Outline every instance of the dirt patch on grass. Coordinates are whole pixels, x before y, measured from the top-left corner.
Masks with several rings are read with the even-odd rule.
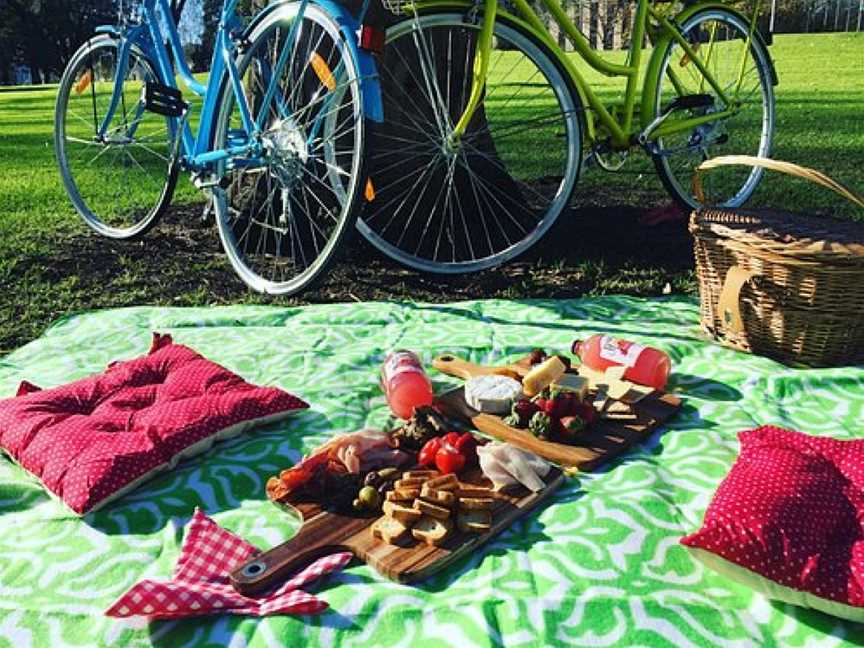
[[[80,225],[67,230],[32,235],[25,250],[13,260],[2,282],[2,309],[12,315],[0,334],[0,353],[7,352],[40,334],[53,319],[72,312],[135,305],[197,305],[239,303],[295,304],[379,300],[451,301],[480,298],[566,298],[592,294],[621,293],[650,296],[669,292],[694,292],[692,245],[684,220],[652,227],[639,224],[645,208],[615,204],[614,196],[594,195],[563,215],[554,235],[546,238],[526,255],[500,268],[470,275],[447,277],[420,274],[388,260],[356,234],[327,275],[316,287],[295,298],[273,298],[249,291],[234,274],[223,253],[213,223],[202,220],[199,206],[173,208],[153,231],[140,242],[119,243],[100,238]],[[642,204],[653,204],[649,195]]]

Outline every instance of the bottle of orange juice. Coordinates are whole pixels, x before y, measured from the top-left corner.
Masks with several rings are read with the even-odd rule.
[[[589,368],[601,372],[612,366],[626,366],[623,379],[660,390],[665,388],[671,369],[671,362],[669,356],[661,350],[606,335],[593,335],[585,340],[574,340],[571,351]]]
[[[430,405],[433,399],[433,394],[431,382],[426,373],[418,356],[413,352],[406,350],[397,350],[392,352],[386,357],[382,367],[382,386],[392,412],[401,419],[409,419],[413,414],[416,407]]]

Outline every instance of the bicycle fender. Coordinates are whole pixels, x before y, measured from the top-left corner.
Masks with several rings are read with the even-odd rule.
[[[93,32],[100,35],[105,34],[115,39],[120,38],[121,33],[118,27],[114,25],[104,24],[106,25],[97,25]]]
[[[361,106],[361,112],[363,116],[379,123],[383,122],[383,104],[377,67],[372,55],[358,47],[358,33],[361,25],[350,13],[347,9],[336,2],[329,0],[315,0],[313,1],[332,17],[338,26],[352,55],[357,62],[360,74]],[[270,13],[296,0],[284,0],[271,3],[261,11],[256,14],[247,28],[245,33],[250,34],[261,20],[265,19]]]
[[[379,123],[383,122],[383,104],[377,67],[372,55],[358,47],[358,36],[361,25],[342,5],[331,0],[315,0],[315,2],[334,18],[345,38],[346,42],[358,64],[360,76],[363,115]]]
[[[640,123],[644,129],[653,118],[653,113],[656,97],[657,80],[659,75],[663,56],[667,45],[672,39],[672,35],[666,34],[661,37],[655,45],[645,73],[640,112]],[[675,16],[674,23],[678,25],[682,24],[699,11],[714,9],[721,9],[737,16],[746,24],[752,22],[743,13],[722,2],[716,1],[709,1],[688,6]],[[778,85],[778,79],[774,63],[764,38],[760,31],[756,29],[753,34],[765,48],[770,70],[772,86]]]

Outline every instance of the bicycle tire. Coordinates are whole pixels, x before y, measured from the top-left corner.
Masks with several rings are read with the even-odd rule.
[[[550,177],[549,186],[541,188],[553,196],[545,210],[541,204],[534,225],[529,217],[518,222],[528,224],[524,236],[513,242],[498,221],[501,234],[494,230],[496,224],[476,208],[481,204],[485,192],[488,207],[496,199],[506,203],[505,208],[515,210],[519,196],[537,190],[515,177],[511,170],[520,172],[517,166],[504,167],[510,163],[503,160],[514,160],[516,149],[502,151],[501,138],[486,145],[486,150],[463,156],[460,162],[464,177],[463,184],[472,186],[473,195],[466,200],[466,207],[459,206],[460,218],[456,216],[456,207],[451,207],[450,222],[444,234],[446,214],[442,214],[434,223],[430,215],[425,225],[413,221],[414,212],[393,228],[401,203],[394,215],[386,214],[389,220],[385,222],[384,209],[403,196],[408,200],[421,199],[426,190],[424,186],[419,198],[410,194],[415,188],[409,186],[395,198],[389,197],[378,185],[381,174],[386,174],[388,167],[399,162],[386,162],[386,156],[398,154],[400,146],[394,128],[422,130],[410,120],[421,119],[426,106],[433,107],[435,88],[427,86],[430,99],[424,100],[416,95],[405,99],[395,96],[393,89],[406,87],[400,78],[387,79],[396,74],[388,66],[398,55],[407,69],[406,58],[395,46],[399,39],[441,27],[448,32],[449,52],[441,52],[443,60],[449,61],[458,57],[459,49],[455,56],[448,57],[452,52],[453,33],[476,32],[480,27],[467,19],[465,14],[448,11],[432,12],[398,22],[387,30],[384,64],[379,65],[384,103],[384,124],[376,129],[375,155],[377,160],[385,160],[369,167],[376,195],[375,199],[367,204],[357,222],[358,230],[373,246],[403,265],[425,272],[445,274],[455,274],[479,271],[497,266],[525,252],[546,234],[569,203],[581,170],[583,121],[582,106],[578,93],[566,72],[545,44],[519,25],[499,17],[495,24],[495,35],[504,46],[512,45],[522,58],[515,61],[517,65],[525,65],[531,74],[542,74],[542,79],[538,84],[546,83],[553,96],[542,95],[541,100],[554,102],[555,108],[549,109],[551,128],[562,128],[566,139],[562,163],[561,156],[555,158],[556,174]],[[448,83],[456,73],[455,68],[449,67],[440,81],[435,84],[438,93],[447,96],[446,110],[451,123],[463,112],[449,103],[465,102],[466,96],[464,85],[461,91]],[[492,104],[489,100],[499,89],[491,84],[481,110],[487,126],[479,122],[476,114],[463,140],[482,132],[485,127],[491,141],[495,139],[488,124],[502,114],[507,101],[500,99],[502,111],[491,116]],[[421,154],[430,156],[438,154],[408,143],[408,150],[417,150],[416,168],[425,168],[426,158],[421,158]],[[453,184],[446,190],[457,197],[448,203],[449,198],[444,198],[443,211],[458,200],[459,188],[453,191],[455,171],[445,178]],[[441,239],[450,244],[450,259],[437,257]],[[488,171],[490,167],[495,175],[486,186],[482,179],[476,181],[471,178],[481,178],[481,169]],[[503,198],[492,193],[489,185],[496,189],[501,186],[508,187],[508,195]],[[422,239],[429,232],[433,232],[438,228],[437,241],[426,244]],[[530,149],[547,149],[542,153],[552,159],[557,151],[549,151],[550,146],[528,147]],[[515,225],[528,211],[527,207],[525,213],[506,214]],[[469,36],[464,46],[466,70],[470,69],[467,56],[471,46]],[[547,124],[535,120],[535,132],[545,132]],[[473,205],[474,222],[465,221],[464,214]],[[444,134],[439,134],[434,146],[443,147]],[[385,143],[389,136],[394,142],[389,153]],[[436,128],[438,116],[426,122]],[[531,78],[519,82],[524,88],[530,84]],[[478,242],[476,252],[471,241],[476,235]],[[438,183],[431,179],[426,185],[436,188]],[[437,80],[438,72],[433,65],[430,69]],[[497,60],[513,56],[503,52]],[[540,203],[540,197],[530,194],[533,201]],[[410,178],[410,173],[399,167],[399,171]],[[436,198],[432,208],[437,209],[440,200]],[[418,243],[414,230],[420,230],[420,239]],[[433,51],[427,60],[437,60]],[[422,88],[421,80],[415,80],[415,86]],[[504,87],[506,79],[500,78],[500,87]],[[414,109],[414,116],[402,114]],[[463,228],[462,232],[457,231],[460,219]],[[462,78],[464,84],[468,77],[467,72]],[[488,151],[494,151],[497,158],[491,156]],[[490,79],[494,69],[490,65]],[[477,190],[475,185],[481,185],[481,191]],[[415,39],[419,46],[422,39]],[[391,185],[402,180],[397,178]],[[441,109],[441,118],[446,117]],[[485,245],[486,253],[480,246]]]
[[[657,172],[665,188],[677,203],[687,210],[697,209],[701,204],[692,193],[691,180],[696,167],[704,160],[717,155],[743,154],[769,158],[773,142],[776,121],[770,57],[761,39],[755,37],[751,42],[749,56],[755,62],[758,84],[762,92],[762,124],[758,144],[753,151],[749,141],[740,148],[731,131],[729,124],[739,124],[741,113],[732,118],[698,127],[688,134],[688,144],[700,137],[703,142],[713,135],[721,126],[727,130],[725,144],[722,139],[723,133],[719,133],[716,146],[692,149],[692,163],[685,157],[691,150],[685,148],[677,173],[671,166],[672,155],[652,155]],[[763,168],[742,170],[731,169],[711,177],[706,192],[709,199],[724,207],[735,208],[745,203],[755,191],[763,175]],[[681,33],[698,43],[701,35],[693,30],[711,19],[733,26],[741,38],[749,33],[749,24],[736,13],[722,8],[711,8],[695,12],[681,24]],[[670,100],[672,93],[664,90],[664,83],[668,78],[666,72],[676,51],[680,51],[675,41],[670,41],[666,46],[656,83],[655,116],[660,114],[664,103]],[[695,66],[684,63],[684,56],[677,69],[687,68],[693,83],[699,82],[698,90],[713,96],[716,102],[720,101],[713,89],[703,81],[704,75],[692,76]],[[673,149],[682,146],[669,137],[656,140],[659,147]],[[735,65],[730,65],[728,70],[733,76],[736,72]],[[715,79],[722,72],[715,67]],[[716,64],[720,57],[714,56],[713,60]]]
[[[315,248],[315,259],[309,263],[302,254],[303,267],[289,277],[284,271],[289,264],[297,264],[297,250],[302,250],[300,225],[289,231],[291,261],[282,236],[275,234],[268,244],[268,230],[281,228],[253,219],[254,205],[241,204],[243,184],[254,171],[228,168],[224,163],[220,170],[226,190],[217,186],[213,191],[216,220],[223,247],[235,272],[252,290],[275,295],[293,295],[314,285],[331,265],[353,230],[362,195],[361,178],[365,178],[367,121],[362,112],[359,65],[343,38],[337,23],[324,9],[314,4],[309,4],[302,19],[310,21],[309,29],[303,32],[310,43],[312,30],[317,26],[333,46],[331,54],[338,49],[340,60],[345,61],[346,81],[336,83],[343,94],[350,92],[354,129],[351,143],[352,153],[348,184],[344,187],[334,179],[333,160],[338,159],[337,145],[324,145],[322,156],[330,155],[323,163],[327,170],[323,181],[311,172],[303,171],[307,183],[296,180],[289,195],[285,193],[289,184],[278,167],[281,162],[275,160],[293,145],[288,142],[303,130],[304,124],[294,124],[299,118],[300,108],[270,124],[264,134],[277,128],[286,148],[280,152],[279,144],[273,144],[269,164],[254,173],[266,177],[267,182],[281,182],[279,199],[283,216],[287,203],[294,224],[294,208],[302,196],[306,202],[307,222],[314,242],[317,231],[308,201],[314,195],[308,188],[315,179],[321,187],[329,183],[330,200],[340,201],[339,212],[332,230],[328,231],[321,249]],[[269,35],[296,18],[299,3],[291,2],[280,6],[251,26],[245,40],[249,43],[236,62],[240,77],[244,78],[257,53],[261,52]],[[223,84],[219,101],[218,121],[214,131],[213,148],[222,148],[232,128],[232,116],[235,100],[231,85]],[[270,260],[283,270],[282,279],[264,276],[261,270]],[[291,154],[300,159],[304,168],[321,163],[321,159],[296,151]],[[320,40],[313,50],[305,52],[310,63],[316,54],[320,57]],[[244,249],[244,239],[245,243],[256,240],[256,250]],[[327,72],[315,71],[322,85]],[[294,89],[308,82],[302,74]],[[237,229],[243,226],[247,220],[246,234],[238,234]],[[340,102],[332,119],[338,119],[342,107]],[[337,69],[328,58],[325,70]],[[318,195],[319,203],[325,210],[324,197]],[[259,189],[256,183],[251,193],[258,194]],[[299,243],[295,250],[294,232]],[[269,206],[264,218],[270,218]],[[257,233],[249,236],[257,225]]]
[[[130,203],[136,194],[129,188],[139,183],[129,178],[128,166],[123,178],[117,178],[113,186],[96,178],[89,178],[83,170],[73,169],[67,147],[68,131],[66,120],[69,115],[69,102],[77,82],[83,85],[86,80],[83,76],[79,79],[79,73],[89,65],[91,77],[86,89],[79,94],[91,92],[95,137],[95,122],[103,118],[98,113],[93,67],[93,53],[102,50],[113,50],[116,59],[118,40],[108,35],[100,35],[89,40],[74,54],[62,75],[55,107],[54,128],[54,143],[55,155],[66,192],[76,210],[88,226],[100,235],[117,240],[135,240],[146,234],[157,222],[171,201],[178,177],[178,168],[170,163],[169,154],[173,140],[166,140],[164,163],[151,160],[152,155],[163,155],[148,145],[155,142],[149,140],[144,145],[143,137],[126,145],[104,144],[97,157],[109,152],[113,145],[118,147],[150,177],[145,168],[128,150],[131,145],[153,150],[143,162],[149,167],[152,161],[159,168],[164,167],[164,178],[159,187],[157,182],[150,183],[150,194],[140,207]],[[132,210],[133,215],[140,210],[144,210],[144,215],[125,228],[108,223],[111,211],[124,207]],[[158,81],[157,69],[138,47],[132,46],[130,53],[142,66],[149,79]],[[136,133],[146,117],[149,128],[152,123],[158,124],[164,118],[166,137],[170,133],[168,119],[152,113],[144,113],[135,127]],[[123,119],[128,118],[127,108],[123,107]],[[98,147],[100,143],[94,142],[83,145]],[[123,165],[129,165],[129,159],[123,157]],[[127,72],[136,70],[136,66],[130,66]]]

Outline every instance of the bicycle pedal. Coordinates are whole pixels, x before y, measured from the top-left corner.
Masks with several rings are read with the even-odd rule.
[[[188,110],[189,104],[182,99],[182,93],[179,89],[153,82],[145,82],[142,92],[141,100],[144,106],[145,110],[169,117],[180,117]]]
[[[668,113],[678,110],[692,110],[702,108],[709,108],[713,106],[714,102],[714,96],[707,94],[694,94],[690,95],[681,95],[675,98],[666,108],[663,112]]]

